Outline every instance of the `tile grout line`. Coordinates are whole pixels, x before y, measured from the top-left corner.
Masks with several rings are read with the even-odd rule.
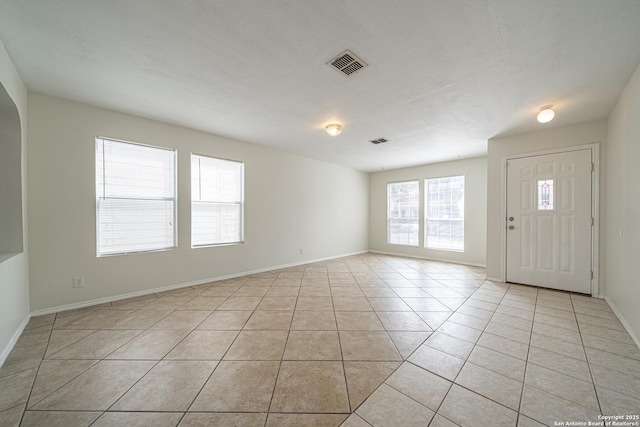
[[[443,398],[438,407],[438,411],[435,411],[437,415],[439,411],[454,385],[456,385],[482,397],[504,407],[512,411],[516,412],[516,425],[519,417],[519,410],[515,411],[511,408],[510,408],[503,404],[495,400],[468,388],[460,384],[456,383],[457,378],[459,377],[460,373],[466,364],[469,363],[474,364],[468,360],[471,354],[472,354],[474,349],[478,346],[478,342],[481,338],[482,334],[478,338],[473,344],[473,346],[470,351],[468,356],[464,360],[464,362],[453,380],[446,380],[451,382],[451,386]],[[496,310],[494,310],[492,315],[482,331],[482,333],[490,333],[486,329],[496,313],[501,301],[503,300],[511,285],[509,285],[500,299],[500,303],[493,303],[496,304]],[[524,385],[524,377],[523,379],[522,386],[520,394],[520,400],[522,396],[522,392]],[[484,283],[478,289],[479,291],[482,287],[487,281],[486,279]],[[472,294],[467,300],[472,298],[473,294]],[[453,336],[445,333],[447,332],[439,332],[448,335]],[[493,373],[495,371],[489,370]],[[443,325],[441,324],[438,329]],[[441,413],[440,415],[444,417]],[[500,375],[502,374],[496,373]],[[453,337],[456,338],[458,337]],[[458,356],[453,356],[456,357]]]
[[[271,406],[272,406],[278,381],[282,367],[289,338],[291,332],[291,328],[295,314],[296,309],[300,295],[302,281],[304,277],[304,272],[303,277],[299,283],[297,296],[290,322],[289,323],[289,328],[287,332],[287,337],[285,340],[284,346],[282,350],[282,354],[278,365],[278,369],[276,373],[268,408],[267,409],[265,418],[264,425],[266,427],[271,413]],[[272,284],[269,289],[273,288],[273,282]],[[280,274],[278,272],[278,277]]]
[[[238,331],[236,335],[218,361],[214,368],[195,395],[193,399],[184,413],[183,418],[188,414],[196,401],[208,383],[209,382],[229,351],[240,335],[246,325],[255,312],[260,303],[264,299],[264,295],[253,310],[251,314],[244,322]],[[246,285],[250,278],[243,280],[236,290],[229,295],[210,315],[197,325],[199,326],[211,316],[217,309],[219,307],[229,300],[236,292]],[[187,336],[187,337],[198,328],[196,326]],[[223,311],[236,311],[234,310],[220,310]],[[241,312],[245,310],[237,310]],[[267,418],[265,416],[265,424]],[[185,337],[181,342],[187,338]]]
[[[577,314],[574,309],[573,303],[572,292],[562,291],[560,293],[569,295],[569,300],[571,303],[571,311],[558,308],[548,305],[543,304],[540,306],[551,308],[558,310],[564,311],[573,315],[573,319],[576,323],[580,337],[581,343],[572,343],[579,346],[580,346],[585,357],[584,361],[571,356],[531,344],[530,347],[540,348],[541,349],[555,354],[561,357],[565,357],[571,359],[586,363],[590,374],[591,382],[574,376],[570,374],[566,374],[552,368],[527,360],[527,369],[529,364],[543,368],[564,375],[581,382],[592,385],[598,406],[601,414],[602,414],[601,407],[592,374],[591,365],[586,354],[586,347],[582,339],[582,334],[579,328],[579,323],[577,320]],[[544,393],[552,395],[585,409],[596,412],[591,408],[586,406],[579,402],[570,399],[564,396],[558,395],[531,385],[528,386]],[[567,340],[539,333],[539,335],[565,341]],[[554,290],[538,287],[537,287],[539,291],[546,290],[550,292],[554,292]],[[548,296],[551,298],[557,298],[554,296]],[[538,303],[536,301],[536,308],[538,307]],[[535,316],[534,318],[534,326],[535,324]]]
[[[103,414],[107,413],[115,405],[144,378],[155,368],[162,362],[163,362],[166,355],[189,336],[191,332],[197,328],[197,324],[193,329],[168,352],[161,358],[153,361],[157,362],[149,369],[137,380],[121,394],[116,399],[108,408],[103,411]],[[194,299],[195,299],[195,296],[171,311],[165,316],[158,320],[135,336],[118,347],[111,352],[100,359],[101,360],[95,364],[108,360],[107,357],[120,349],[147,331],[152,330],[153,326],[154,326],[172,314],[178,311],[178,309]],[[135,312],[141,310],[143,306],[132,311]],[[96,419],[90,424],[94,424],[102,415]],[[136,360],[147,360],[145,359],[133,359]],[[198,325],[203,322],[201,321]]]
[[[589,371],[591,382],[598,406],[600,415],[604,415],[601,404],[600,399],[596,386],[595,379],[594,379],[590,360],[586,350],[586,347],[584,341],[582,332],[580,328],[580,323],[578,322],[574,304],[573,302],[573,298],[570,297],[571,304],[573,309],[574,318],[575,318],[582,347],[585,357]]]
[[[414,399],[410,396],[407,395],[401,391],[390,385],[386,384],[386,381],[396,372],[397,372],[404,363],[409,363],[421,369],[424,369],[424,368],[415,365],[408,360],[411,355],[429,339],[429,337],[427,337],[406,359],[404,359],[401,354],[402,361],[398,367],[391,373],[390,374],[371,394],[369,397],[376,391],[384,384],[385,384],[390,387],[397,391],[403,395],[416,402],[427,409],[432,410],[422,403]],[[440,407],[444,401],[449,392],[451,388],[454,383],[453,381],[450,381],[445,378],[447,381],[451,382],[451,385],[445,394],[436,411],[433,411],[434,414],[429,424],[433,423],[433,419],[438,413],[438,411]],[[394,288],[391,288],[382,277],[380,277],[383,281],[387,287],[388,287],[406,304],[405,300],[400,295],[395,292]],[[451,310],[451,312],[447,317],[446,319],[441,322],[438,328],[454,313],[458,310],[457,309],[455,310]],[[417,314],[413,308],[407,304],[407,306],[412,310],[410,311],[419,316],[426,325],[426,322]],[[374,312],[379,319],[379,321],[381,321],[378,314],[376,310],[374,308]],[[431,330],[430,335],[431,336],[437,329],[435,330]],[[468,297],[461,296],[465,298],[465,302],[470,298]],[[406,279],[409,280],[415,287],[415,285],[410,279]],[[449,287],[443,284],[441,284],[447,288]],[[416,286],[417,288],[421,289],[423,289],[418,286]],[[386,327],[384,328],[388,335],[388,331],[386,331]],[[429,371],[425,369],[427,373],[432,371]],[[431,329],[430,325],[427,324],[427,325]],[[363,403],[366,402],[367,398]],[[449,308],[450,309],[451,308],[447,306],[447,308]],[[438,376],[440,375],[434,374]],[[402,275],[401,273],[398,274]],[[440,283],[442,282],[437,282]],[[394,345],[395,347],[395,342]],[[398,351],[397,347],[396,348]]]
[[[150,372],[164,361],[167,354],[168,354],[191,334],[204,319],[192,328],[188,334],[174,346],[161,358],[155,361],[152,367],[149,369],[125,391],[117,397],[115,401],[105,410],[104,409],[103,414],[107,413],[112,408],[130,391],[147,376]],[[142,335],[146,331],[150,330],[157,324],[172,314],[178,311],[179,308],[196,298],[195,296],[188,301],[187,301],[170,312],[164,317],[160,319],[145,329],[139,334],[129,340],[110,353],[103,357],[100,361],[105,361],[107,357],[117,351],[136,338]],[[92,424],[102,417],[100,415]],[[139,307],[136,311],[141,309],[143,307]],[[144,360],[142,359],[133,359],[136,360]]]
[[[356,408],[353,408],[351,404],[351,400],[349,392],[349,386],[347,378],[344,356],[342,345],[342,340],[338,323],[337,319],[337,315],[333,298],[333,293],[330,278],[329,280],[329,291],[332,299],[333,315],[336,326],[336,333],[337,333],[340,352],[341,363],[342,367],[345,385],[345,389],[347,398],[347,402],[350,414],[346,417],[348,418],[355,412]],[[350,271],[351,276],[354,277]],[[356,286],[360,289],[359,285]],[[355,280],[355,276],[353,279]]]
[[[109,406],[102,414],[109,412],[109,409],[119,402],[123,397],[155,368],[161,363],[167,361],[165,357],[191,335],[192,332],[196,330],[198,326],[204,322],[209,316],[206,317],[195,326],[181,339],[159,359],[157,359],[155,364],[130,387],[118,397],[114,403]],[[174,313],[181,311],[199,311],[197,310],[179,310],[179,309],[199,296],[203,292],[186,301],[149,326],[140,334],[125,343],[106,356],[101,361],[105,361],[107,357],[115,352],[147,331],[153,330],[153,327]],[[184,417],[204,386],[219,364],[220,360],[218,363],[202,386],[187,409],[183,414]],[[114,359],[117,360],[153,360],[151,359]],[[143,310],[144,304],[143,306],[133,311]],[[170,360],[173,361],[189,361],[186,359],[182,360]],[[92,424],[96,422],[101,417],[98,417]],[[226,301],[230,296],[225,299]],[[162,328],[157,330],[163,330]]]
[[[50,392],[44,397],[34,404],[35,406],[40,402],[66,385],[100,362],[108,360],[122,360],[120,359],[106,359],[112,354],[141,336],[148,331],[152,330],[152,327],[174,313],[181,311],[199,311],[195,308],[192,310],[180,310],[187,304],[200,296],[205,290],[196,295],[188,301],[185,302],[180,306],[171,310],[163,317],[148,327],[141,330],[141,332],[130,339],[108,354],[98,359],[94,360],[93,364],[58,388]],[[377,265],[377,272],[368,267],[369,271],[377,276],[386,289],[390,289],[398,298],[404,302],[404,298],[411,298],[411,296],[403,297],[396,292],[396,288],[391,287],[386,281],[379,276],[380,273],[387,273],[384,271],[380,271],[385,268],[382,265],[386,266],[393,271],[388,271],[388,273],[394,272],[403,277],[415,286],[416,288],[421,289],[420,286],[413,283],[411,279],[406,279],[406,277],[396,269],[404,270],[404,268],[401,264],[416,271],[423,272],[415,268],[408,263],[404,263],[400,262],[397,264],[392,263],[388,264],[383,261],[374,261],[370,263],[363,262],[363,264],[371,266],[375,269]],[[449,394],[453,384],[457,384],[460,387],[475,393],[476,392],[454,382],[458,379],[458,378],[463,367],[468,363],[475,364],[469,360],[475,348],[479,346],[485,348],[478,343],[483,333],[489,333],[486,330],[491,321],[496,317],[501,306],[513,285],[509,283],[500,299],[500,302],[496,305],[496,309],[491,312],[491,316],[484,327],[481,331],[479,338],[474,341],[471,350],[464,360],[460,370],[456,375],[453,381],[450,381],[451,385],[445,394],[438,407],[439,410]],[[530,361],[533,337],[533,332],[536,322],[535,318],[537,312],[535,307],[538,307],[539,298],[546,295],[542,295],[538,290],[536,293],[536,302],[534,306],[533,318],[531,322],[531,327],[529,331],[529,337],[526,356],[524,362],[524,369],[522,381],[522,386],[518,403],[517,418],[516,417],[517,423],[521,416],[524,416],[519,412],[522,408],[526,375],[530,364],[538,366],[542,366]],[[166,361],[165,357],[178,346],[190,335],[195,331],[197,331],[199,326],[209,318],[218,309],[216,308],[206,317],[188,332],[186,336],[181,339],[169,350],[165,354],[161,359],[158,359],[156,363],[130,387],[120,395],[110,407],[103,411],[95,411],[102,413],[91,423],[95,423],[102,415],[106,413],[125,395],[153,370],[157,367],[160,362]],[[178,422],[182,421],[195,401],[201,393],[203,389],[215,371],[237,339],[252,316],[258,311],[258,307],[266,297],[269,290],[273,289],[274,280],[272,281],[267,291],[263,294],[258,303],[251,312],[250,316],[245,320],[243,326],[238,331],[235,337],[224,353],[216,366],[209,375],[196,395],[186,411],[183,412]],[[265,417],[265,425],[267,424],[271,411],[271,407],[275,393],[278,378],[280,374],[280,369],[284,360],[284,354],[286,350],[292,329],[291,328],[300,296],[300,291],[302,288],[302,278],[301,281],[297,286],[298,290],[292,316],[289,322],[289,328],[285,342],[282,355],[279,362],[279,366],[271,396],[270,404]],[[596,397],[601,414],[602,412],[602,407],[599,396],[596,389],[593,375],[592,366],[586,354],[586,348],[584,341],[584,336],[582,329],[577,321],[577,314],[575,310],[575,304],[576,300],[570,296],[571,306],[573,318],[576,322],[581,341],[582,351],[585,356],[591,379],[591,383],[596,394]],[[55,313],[55,317],[50,329],[45,351],[38,364],[36,374],[29,390],[29,395],[28,397],[21,415],[20,422],[22,422],[26,414],[28,408],[27,407],[35,386],[35,381],[37,378],[44,361],[49,359],[45,359],[46,352],[51,342],[54,331],[59,329],[54,329],[55,322],[59,314],[60,313]],[[338,339],[345,384],[348,388],[346,373],[344,355],[342,349],[342,341],[339,328],[337,326],[337,315],[338,313],[334,304],[334,298],[338,297],[334,294],[334,290],[329,277],[326,278],[329,280],[329,292],[333,309],[333,317],[336,324],[336,332],[338,336]],[[446,319],[442,320],[436,329],[431,331],[430,334],[432,334],[439,331],[444,334],[449,335],[449,334],[440,330],[442,326],[445,322],[449,322],[469,328],[471,327],[468,326],[463,323],[459,323],[454,320],[451,320],[451,316],[453,315],[470,300],[473,295],[485,285],[488,282],[485,280],[481,286],[475,288],[474,292],[468,296],[463,295],[464,299],[464,303],[457,305],[456,310],[450,310],[449,314]],[[75,343],[95,334],[98,330],[133,330],[131,329],[107,329],[99,328],[77,341],[62,348],[57,351],[52,356],[70,346],[74,345]],[[364,298],[370,305],[370,298],[363,291],[363,287],[355,276],[353,271],[349,270],[350,275],[355,281],[355,283],[359,289],[364,294]],[[129,313],[114,321],[115,322],[127,317],[131,314],[142,311],[145,305],[151,304],[154,302],[148,302],[142,306],[134,309]],[[372,311],[378,320],[382,325],[386,335],[390,338],[389,332],[382,322],[378,312],[374,308]],[[243,288],[244,284],[234,290],[232,294],[224,298],[223,302],[217,307],[221,305]],[[82,313],[81,317],[97,310],[113,308],[113,304],[111,307],[102,307],[89,310],[85,313]],[[354,414],[356,408],[351,409],[350,397],[347,389],[347,397],[350,411],[350,414]],[[412,355],[408,355],[406,359],[402,357],[402,361],[399,366],[400,367],[404,363],[413,363],[408,361],[408,358]],[[506,406],[477,392],[477,394],[502,406]],[[450,287],[443,283],[435,279],[434,280],[445,288],[450,289]],[[398,369],[396,368],[381,384],[385,384],[387,379]],[[395,341],[391,340],[394,345],[394,348],[400,353]],[[410,306],[410,312],[417,315],[417,312]],[[436,411],[431,421],[434,422],[435,414],[443,416]],[[77,360],[75,359],[50,359],[52,360]],[[328,272],[329,274],[327,263],[323,263]],[[502,337],[501,335],[497,335],[500,337],[509,340],[513,340],[510,338]],[[612,353],[621,357],[627,357],[616,353]],[[560,353],[552,352],[561,356],[566,356]],[[57,409],[53,409],[54,412],[64,410]],[[71,412],[87,412],[85,411],[68,411]],[[558,338],[556,339],[566,341],[564,338]],[[424,342],[418,346],[419,349],[424,344]],[[506,354],[498,350],[492,350],[504,354]],[[391,386],[391,387],[404,395],[403,393]],[[167,411],[172,413],[181,411]],[[475,317],[476,316],[467,314],[467,316]],[[573,359],[570,355],[565,357]],[[123,411],[126,412],[138,412],[136,411]],[[80,360],[91,360],[89,359],[77,359]],[[457,338],[454,334],[450,336]],[[411,399],[415,401],[416,400],[407,395]],[[576,405],[582,407],[581,403]],[[478,317],[476,318],[484,320],[483,318]],[[365,400],[371,396],[372,392]],[[242,410],[237,412],[244,413]],[[454,273],[445,273],[449,275]],[[265,310],[269,312],[274,310]],[[569,375],[573,378],[576,378],[572,375]],[[561,396],[563,399],[567,399],[565,397]],[[575,404],[573,400],[569,401]],[[156,411],[160,413],[165,411]],[[465,279],[456,279],[459,280],[467,280]],[[192,286],[191,290],[195,290]],[[630,360],[634,360],[633,358],[629,358]],[[139,361],[143,359],[135,359]],[[504,376],[498,372],[497,374]],[[419,402],[422,406],[426,406]],[[203,411],[207,413],[211,411]],[[548,306],[553,308],[553,305]],[[430,325],[426,324],[431,329]],[[473,328],[472,329],[478,330],[479,329]],[[488,370],[495,372],[491,369]],[[340,284],[336,284],[337,287]],[[548,335],[552,337],[556,336]]]
[[[438,412],[441,410],[440,409],[446,398],[449,394],[455,383],[455,377],[454,380],[450,380],[439,375],[433,372],[414,364],[407,359],[407,363],[411,363],[413,365],[417,367],[433,374],[445,380],[450,383],[450,385],[447,390],[444,394],[438,406],[434,412],[434,417],[433,415],[432,419],[429,424],[430,425],[434,422],[435,416],[438,415],[450,421],[454,424],[459,425]],[[455,310],[453,310],[451,314],[438,325],[438,327],[432,331],[432,334],[436,332],[453,314],[457,312],[457,311],[464,303],[463,303]],[[465,303],[469,300],[473,294],[465,298]],[[428,338],[427,338],[418,348],[428,341]],[[469,354],[469,356],[477,344],[477,340],[476,343]],[[465,364],[467,363],[468,357],[465,360]],[[482,285],[480,287],[476,288],[476,290],[480,289]],[[461,368],[461,370],[464,365],[464,363]],[[412,354],[415,353],[416,349]],[[456,379],[457,377],[459,375],[456,375]],[[476,393],[474,392],[470,390],[471,392]],[[442,282],[437,282],[440,283]],[[485,327],[486,329],[486,324]]]
[[[522,381],[522,387],[518,404],[516,423],[520,421],[522,406],[522,402],[524,395],[528,367],[529,365],[529,357],[531,349],[533,337],[533,330],[535,323],[535,316],[536,310],[538,303],[539,293],[539,289],[536,289],[536,297],[534,307],[534,314],[533,314],[531,330],[528,344]]]
[[[54,316],[53,322],[51,324],[51,329],[49,332],[49,336],[41,359],[39,363],[28,393],[24,408],[22,411],[18,425],[20,426],[22,423],[28,407],[35,384],[37,378],[39,373],[47,351],[48,347],[50,343],[53,332],[53,328],[55,321],[57,317],[57,312]],[[34,406],[42,400],[42,399],[36,403],[32,406]]]

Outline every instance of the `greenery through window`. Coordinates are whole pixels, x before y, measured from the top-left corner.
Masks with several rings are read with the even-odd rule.
[[[419,181],[388,183],[388,243],[391,244],[413,246],[419,246]]]
[[[425,220],[426,224],[425,241],[425,248],[438,249],[464,251],[464,176],[454,176],[430,179],[425,180]]]

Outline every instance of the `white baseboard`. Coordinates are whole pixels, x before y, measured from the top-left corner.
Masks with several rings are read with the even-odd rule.
[[[31,316],[28,312],[26,316],[20,324],[12,337],[0,354],[0,367],[2,367],[7,358],[15,346],[15,345],[23,332],[29,321]]]
[[[631,327],[622,315],[620,311],[611,300],[610,298],[605,296],[604,298],[618,318],[638,348],[640,349],[640,340],[635,334]]]
[[[173,285],[166,286],[109,297],[102,298],[43,309],[38,310],[31,312],[31,316],[38,316],[87,307],[137,297],[193,286],[255,274],[319,262],[367,253],[370,251],[361,251],[352,253],[316,259],[302,261],[298,262],[263,268],[226,275]]]
[[[486,265],[482,264],[466,262],[450,260],[416,255],[412,255],[401,253],[382,251],[373,250],[369,250],[368,252],[377,254],[386,255],[396,256],[410,258],[420,259],[433,261],[449,263],[461,265],[473,266],[477,267],[486,268]]]

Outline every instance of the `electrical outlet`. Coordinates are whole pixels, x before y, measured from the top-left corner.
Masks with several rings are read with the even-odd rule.
[[[84,276],[80,276],[78,277],[74,277],[73,282],[73,287],[76,288],[83,288],[85,285],[84,280]]]

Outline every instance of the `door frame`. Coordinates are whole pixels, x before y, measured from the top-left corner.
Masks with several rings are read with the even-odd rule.
[[[594,219],[594,223],[592,228],[591,249],[591,270],[593,273],[593,277],[591,281],[591,296],[599,298],[604,298],[600,295],[599,276],[599,223],[600,165],[600,143],[587,144],[540,151],[508,155],[502,157],[502,162],[501,217],[501,258],[503,266],[501,280],[506,283],[507,271],[507,165],[508,160],[551,154],[565,153],[587,149],[591,149],[591,159],[593,166],[593,172],[591,175],[591,195],[592,199],[591,208],[591,215]]]

